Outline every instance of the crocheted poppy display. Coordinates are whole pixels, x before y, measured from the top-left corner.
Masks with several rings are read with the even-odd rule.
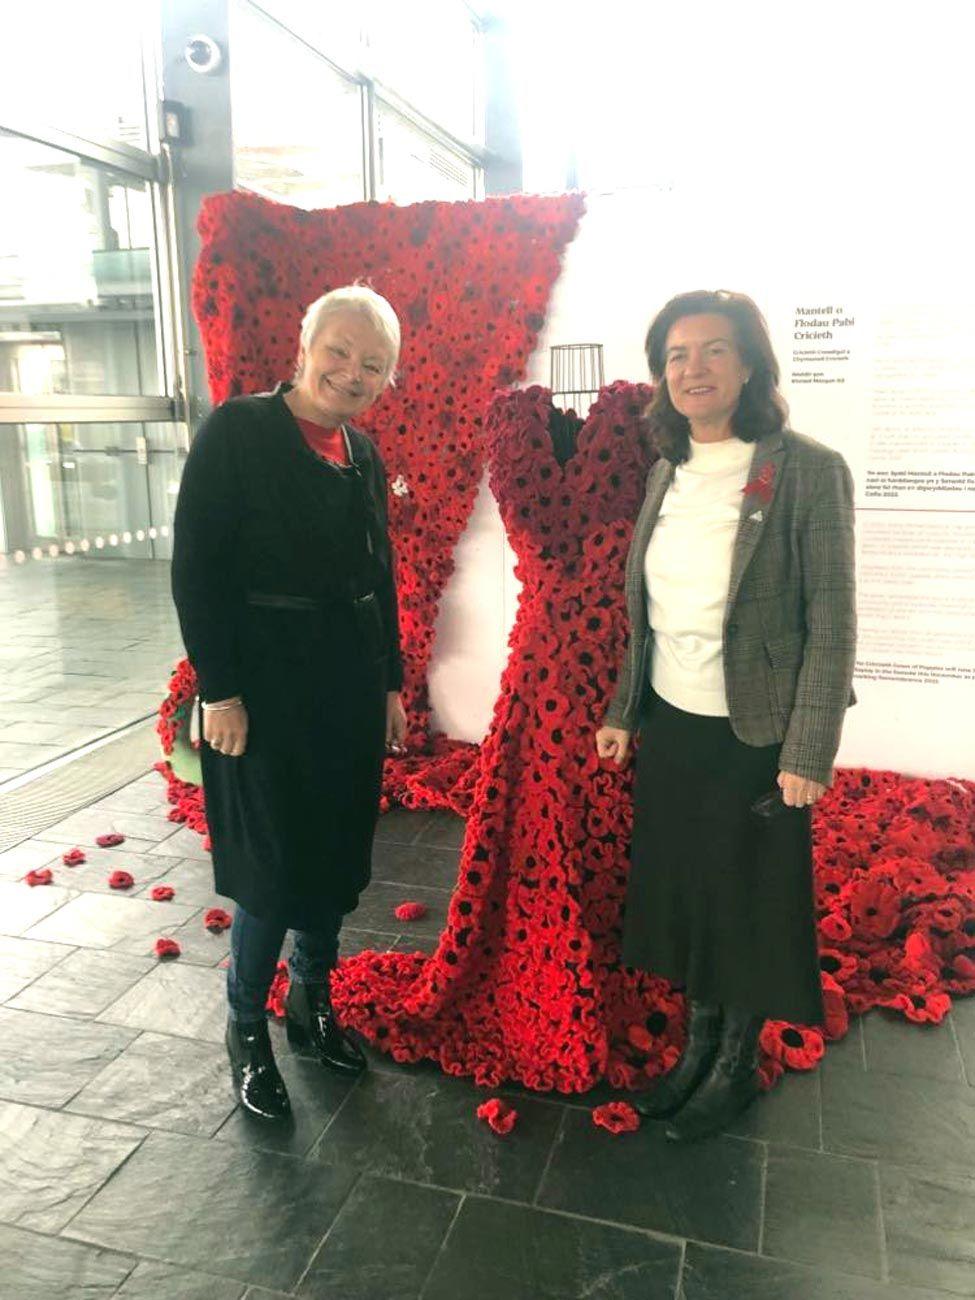
[[[32,887],[47,885],[51,884],[53,880],[53,872],[48,868],[30,870],[24,877],[25,882]]]
[[[622,582],[626,552],[652,458],[642,413],[652,394],[645,385],[614,384],[602,393],[585,421],[574,421],[569,457],[560,462],[550,432],[553,410],[550,394],[539,386],[497,397],[485,425],[491,481],[516,558],[521,589],[508,662],[481,760],[455,892],[436,954],[365,953],[341,964],[333,976],[333,999],[345,1022],[400,1059],[434,1058],[449,1073],[468,1074],[490,1088],[509,1078],[534,1088],[581,1092],[606,1074],[616,1086],[634,1085],[677,1059],[683,1031],[682,1001],[663,980],[619,968],[619,924],[626,881],[632,774],[597,760],[593,734],[611,692],[627,635]]]
[[[175,891],[173,887],[168,885],[156,885],[151,888],[150,893],[150,898],[154,901],[171,901],[175,895]]]
[[[112,832],[101,835],[96,838],[96,843],[99,847],[106,848],[115,847],[125,842],[125,836],[116,832]]]
[[[134,884],[134,878],[131,873],[123,870],[115,870],[108,877],[108,883],[110,888],[114,890],[129,890]]]
[[[482,758],[447,925],[435,954],[361,953],[342,964],[333,976],[333,997],[344,1021],[400,1060],[435,1059],[444,1069],[495,1088],[509,1078],[536,1088],[584,1091],[602,1076],[618,1087],[637,1087],[673,1065],[683,1045],[683,999],[664,981],[619,968],[617,959],[631,814],[629,776],[595,760],[593,734],[611,692],[625,634],[621,580],[628,536],[649,461],[637,416],[646,393],[623,385],[606,393],[576,438],[576,450],[561,469],[552,454],[547,393],[536,388],[497,399],[488,422],[491,479],[516,556],[522,589],[510,656]],[[844,1036],[850,1015],[881,1006],[913,1019],[938,1017],[944,996],[975,990],[975,783],[905,779],[893,773],[845,770],[814,811],[815,882],[826,1018],[823,1028],[769,1024],[763,1036],[762,1082],[770,1087],[785,1069],[810,1069],[821,1057],[825,1040]]]
[[[213,934],[221,933],[230,927],[232,923],[232,917],[227,911],[221,908],[211,908],[206,911],[203,920],[204,928]]]
[[[516,1109],[506,1102],[498,1098],[493,1098],[478,1106],[476,1113],[478,1118],[487,1123],[495,1133],[503,1136],[511,1132],[517,1121],[518,1113]]]
[[[484,463],[483,420],[492,392],[521,378],[542,326],[565,247],[574,236],[584,206],[582,195],[513,196],[466,203],[428,202],[406,207],[371,202],[311,213],[239,192],[204,199],[199,219],[202,248],[193,283],[193,305],[204,343],[212,399],[217,403],[236,394],[265,391],[293,372],[302,313],[311,301],[328,290],[362,278],[390,300],[402,323],[403,343],[396,383],[361,421],[380,448],[393,489],[389,496],[390,529],[397,565],[410,755],[387,763],[386,799],[412,806],[466,808],[476,747],[429,736],[429,704],[426,680],[439,598],[453,569],[453,552],[473,506]],[[159,715],[164,746],[185,719],[179,707],[193,683],[189,666],[183,664]]]
[[[70,867],[74,867],[85,863],[87,859],[85,854],[80,848],[76,847],[65,852],[62,856],[62,860],[63,864]]]
[[[154,947],[155,954],[161,960],[177,958],[181,952],[180,945],[174,939],[167,937],[162,937],[156,940]]]
[[[638,1114],[632,1106],[625,1102],[611,1102],[592,1109],[592,1120],[594,1125],[605,1129],[615,1135],[622,1133],[638,1131],[640,1124],[640,1119]]]

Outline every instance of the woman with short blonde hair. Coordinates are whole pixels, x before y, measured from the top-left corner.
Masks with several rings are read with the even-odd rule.
[[[387,523],[385,474],[378,450],[352,422],[375,402],[392,379],[399,353],[400,325],[389,302],[364,285],[353,285],[324,294],[307,308],[301,328],[294,379],[265,394],[235,398],[214,409],[193,441],[181,484],[175,522],[173,589],[186,649],[197,675],[202,703],[203,778],[217,892],[237,901],[231,939],[227,1044],[236,1091],[245,1111],[264,1119],[285,1119],[291,1107],[271,1049],[264,1008],[287,929],[296,931],[286,1015],[288,1040],[339,1073],[356,1074],[366,1067],[360,1048],[340,1030],[331,1006],[328,977],[337,960],[339,928],[368,882],[385,747],[399,747],[406,732],[396,596]]]

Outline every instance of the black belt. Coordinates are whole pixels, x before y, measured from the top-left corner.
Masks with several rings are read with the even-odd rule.
[[[245,598],[247,605],[274,609],[318,611],[337,606],[356,606],[373,598],[374,592],[369,592],[356,596],[332,596],[320,598],[283,594],[248,591]]]

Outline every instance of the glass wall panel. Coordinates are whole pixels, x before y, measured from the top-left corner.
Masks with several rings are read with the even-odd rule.
[[[335,206],[363,200],[365,193],[361,89],[355,81],[339,75],[324,59],[247,4],[238,2],[232,10],[231,39],[233,50],[231,73],[235,185],[304,208]]]
[[[0,192],[16,196],[16,202],[0,204],[0,391],[37,395],[58,393],[148,395],[164,391],[157,359],[158,314],[153,285],[155,242],[149,183],[65,152],[0,130]]]
[[[6,553],[78,554],[94,558],[170,558],[173,515],[183,461],[182,426],[168,423],[38,424],[0,425],[0,489]]]
[[[476,168],[471,162],[446,148],[385,104],[379,103],[376,110],[377,130],[377,170],[376,178],[377,198],[405,204],[426,200],[461,200],[475,198]]]
[[[0,47],[0,83],[5,101],[24,119],[31,119],[103,144],[121,143],[144,150],[148,147],[142,61],[143,26],[157,6],[142,0],[33,0],[2,5],[3,32]]]
[[[483,124],[475,120],[477,86],[479,79],[480,35],[463,0],[424,0],[422,7],[397,0],[370,0],[368,38],[370,71],[384,84],[433,121],[462,140],[482,141]]]

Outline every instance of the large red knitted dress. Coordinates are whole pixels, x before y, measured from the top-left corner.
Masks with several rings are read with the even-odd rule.
[[[645,386],[617,383],[603,391],[584,422],[556,411],[547,390],[535,387],[495,398],[486,426],[491,485],[518,561],[516,573],[522,585],[507,667],[486,741],[446,928],[434,954],[365,953],[344,962],[333,978],[333,997],[345,1023],[400,1060],[434,1059],[449,1073],[468,1074],[488,1086],[512,1079],[534,1088],[581,1092],[603,1077],[629,1087],[673,1064],[681,1039],[681,1003],[665,982],[617,968],[631,813],[627,775],[596,759],[593,742],[623,653],[626,631],[622,580],[627,548],[652,459],[642,415],[651,394]]]

